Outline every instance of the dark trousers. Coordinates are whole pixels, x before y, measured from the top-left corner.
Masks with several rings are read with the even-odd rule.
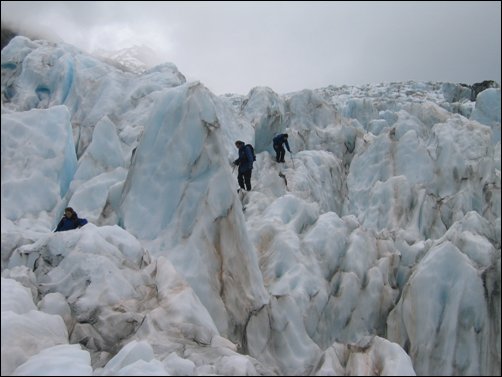
[[[241,188],[244,189],[246,185],[246,190],[249,191],[251,190],[251,178],[252,170],[249,170],[245,172],[239,172],[238,175],[238,183]]]
[[[283,146],[281,145],[273,145],[273,147],[276,153],[276,162],[284,162],[285,150]]]

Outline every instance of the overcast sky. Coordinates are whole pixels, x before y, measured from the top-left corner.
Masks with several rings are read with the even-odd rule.
[[[1,1],[1,21],[16,28],[29,29],[47,37],[58,38],[90,52],[98,48],[116,50],[136,44],[144,44],[155,50],[163,60],[174,63],[189,81],[199,80],[216,94],[232,93],[247,94],[254,86],[267,86],[280,93],[334,86],[400,81],[444,81],[471,84],[485,80],[501,81],[501,2],[296,2],[103,2],[57,2]]]

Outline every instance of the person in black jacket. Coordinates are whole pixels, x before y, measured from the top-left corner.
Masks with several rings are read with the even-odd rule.
[[[288,135],[289,134],[285,133],[284,134],[280,134],[274,137],[273,140],[273,147],[276,153],[276,162],[281,163],[285,162],[284,158],[285,154],[285,150],[283,146],[284,143],[285,145],[287,150],[291,153],[291,152],[288,141]]]
[[[253,153],[250,147],[246,146],[244,142],[240,140],[236,140],[235,145],[239,151],[239,158],[234,161],[233,163],[238,166],[238,183],[241,189],[246,188],[247,192],[251,190],[251,178],[253,166]]]
[[[82,218],[78,218],[77,214],[70,206],[65,209],[64,215],[60,221],[55,231],[56,232],[61,231],[65,231],[74,229],[79,228],[88,223],[87,219]]]

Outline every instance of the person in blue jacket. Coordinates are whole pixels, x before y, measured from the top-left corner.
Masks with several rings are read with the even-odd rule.
[[[235,145],[238,149],[239,158],[234,161],[234,165],[238,165],[238,175],[237,177],[240,188],[249,191],[251,190],[251,178],[253,166],[253,153],[250,147],[245,145],[244,141],[238,140],[235,143]]]
[[[291,153],[291,152],[288,141],[288,135],[289,134],[285,133],[284,134],[280,134],[274,137],[273,140],[273,147],[276,153],[276,160],[278,163],[285,162],[284,158],[285,154],[285,150],[283,144],[285,145],[287,150]]]
[[[65,231],[74,229],[79,228],[88,223],[87,219],[82,218],[78,218],[77,214],[70,206],[65,209],[64,215],[60,221],[55,231],[56,232],[61,231]]]

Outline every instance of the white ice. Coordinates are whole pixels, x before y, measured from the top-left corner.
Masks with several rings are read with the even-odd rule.
[[[487,88],[471,102],[469,89],[454,83],[410,82],[334,87],[278,95],[270,88],[256,87],[246,95],[215,96],[201,82],[188,82],[171,62],[138,74],[120,69],[67,45],[16,37],[2,51],[2,86],[1,155],[2,375],[500,375],[501,192],[500,187],[500,88]],[[236,139],[254,144],[257,155],[252,177],[252,191],[238,196],[236,172],[230,162],[237,158]],[[53,233],[66,205],[90,222],[78,230]],[[292,150],[283,165],[276,164],[270,139],[279,132],[287,132]]]

